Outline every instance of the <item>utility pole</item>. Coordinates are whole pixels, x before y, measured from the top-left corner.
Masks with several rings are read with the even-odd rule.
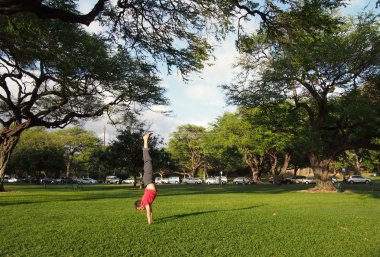
[[[105,142],[106,134],[106,125],[104,125],[103,132],[103,144],[104,150],[106,147],[106,140]]]

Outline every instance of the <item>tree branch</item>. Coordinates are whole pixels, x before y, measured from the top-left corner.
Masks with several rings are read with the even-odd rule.
[[[42,0],[5,0],[0,2],[0,14],[10,15],[22,12],[29,12],[33,13],[42,19],[59,19],[66,22],[71,23],[78,23],[83,24],[88,26],[104,9],[105,3],[110,0],[100,0],[96,3],[94,7],[89,13],[85,14],[80,14],[60,9],[47,6],[42,4]]]

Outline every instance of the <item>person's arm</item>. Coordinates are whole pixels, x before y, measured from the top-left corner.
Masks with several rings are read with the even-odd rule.
[[[153,220],[153,214],[152,207],[150,204],[145,206],[147,217],[148,224],[152,224]]]

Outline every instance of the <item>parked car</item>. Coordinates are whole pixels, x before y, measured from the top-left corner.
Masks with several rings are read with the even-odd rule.
[[[131,184],[138,183],[136,182],[138,181],[133,178],[128,178],[121,181],[122,184]]]
[[[212,184],[220,184],[220,177],[210,177],[206,179],[205,182],[205,183],[209,185]]]
[[[233,182],[235,184],[253,184],[253,182],[250,178],[246,177],[238,177],[234,179]]]
[[[305,177],[307,176],[293,176],[291,179],[292,183],[302,183],[303,179],[307,178]]]
[[[306,177],[300,181],[302,182],[300,183],[305,184],[316,184],[316,179],[313,177]]]
[[[359,183],[365,183],[367,184],[372,183],[372,180],[367,178],[365,178],[359,175],[352,175],[346,180],[348,184],[349,183],[352,183],[350,184]]]
[[[55,181],[51,178],[42,178],[41,180],[40,178],[40,183],[43,184],[53,184],[53,181]]]
[[[9,183],[15,183],[19,182],[19,180],[15,178],[10,178],[6,181]]]
[[[155,179],[155,183],[158,184],[169,184],[169,182],[168,178],[166,178],[156,177]]]
[[[91,178],[81,178],[83,179],[79,179],[78,182],[78,183],[83,184],[97,184],[98,182],[98,181]]]
[[[108,184],[120,184],[121,181],[118,177],[114,176],[107,176],[106,179],[105,183]]]
[[[188,184],[202,184],[202,180],[198,178],[190,177],[186,178],[185,177],[182,181],[183,183]]]
[[[54,178],[52,182],[54,184],[61,184],[62,183],[62,179],[60,178]]]
[[[5,182],[9,182],[8,181],[10,178],[10,176],[6,174],[7,175],[4,175],[3,181]]]
[[[67,178],[61,178],[61,183],[66,184],[70,184],[77,183],[77,180],[75,178],[69,177],[65,177]]]
[[[210,177],[205,180],[205,183],[208,184],[227,184],[227,178],[225,176],[219,177],[221,176],[217,176],[213,177]]]
[[[178,184],[180,183],[180,179],[179,176],[170,176],[172,177],[168,177],[168,180],[169,184]]]
[[[291,177],[286,177],[278,176],[278,182],[281,184],[290,184],[295,183],[293,182]],[[273,176],[270,176],[268,180],[269,183],[273,184],[274,183],[274,179]]]

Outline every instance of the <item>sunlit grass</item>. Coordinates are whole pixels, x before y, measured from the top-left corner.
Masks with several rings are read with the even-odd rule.
[[[376,183],[374,186],[362,185],[346,185],[351,193],[307,193],[298,191],[308,187],[301,185],[285,185],[281,186],[263,185],[241,186],[229,185],[221,187],[217,186],[160,186],[158,196],[154,205],[154,225],[147,225],[145,214],[134,210],[133,201],[141,197],[142,191],[124,185],[114,186],[85,186],[76,191],[70,186],[48,186],[45,190],[42,186],[7,185],[8,192],[0,194],[0,256],[379,256],[380,248],[380,200],[380,193]]]

